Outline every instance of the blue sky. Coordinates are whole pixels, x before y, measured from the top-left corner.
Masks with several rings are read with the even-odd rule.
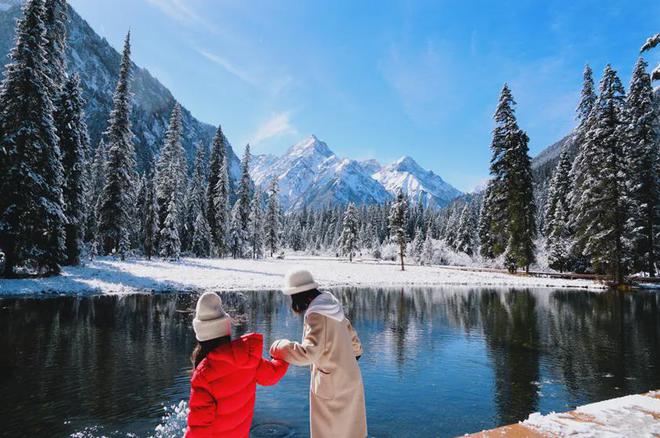
[[[341,156],[391,161],[402,155],[412,155],[423,167],[430,168],[461,190],[469,190],[487,177],[492,116],[502,84],[508,81],[517,100],[519,123],[529,134],[531,156],[571,130],[585,62],[591,64],[598,78],[606,63],[611,63],[626,83],[644,39],[660,30],[660,1],[374,1],[114,0],[69,0],[76,10],[115,47],[119,47],[127,28],[132,29],[133,61],[150,70],[199,120],[221,125],[239,154],[246,142],[251,142],[254,153],[280,153],[304,136],[314,133]],[[646,57],[653,66],[660,58],[660,49]]]

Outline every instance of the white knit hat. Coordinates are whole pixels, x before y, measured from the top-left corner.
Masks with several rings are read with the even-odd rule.
[[[193,327],[198,341],[204,341],[231,335],[231,319],[227,313],[222,309],[222,302],[219,296],[213,292],[206,292],[197,300],[195,316],[193,320]]]
[[[281,291],[286,295],[291,295],[315,289],[316,289],[320,286],[314,281],[312,274],[308,270],[302,269],[295,269],[287,273],[284,278],[284,286]]]

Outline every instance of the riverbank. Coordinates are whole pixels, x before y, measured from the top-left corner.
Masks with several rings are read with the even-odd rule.
[[[396,263],[371,260],[356,260],[352,263],[342,259],[324,257],[302,256],[283,259],[248,260],[184,258],[176,262],[157,260],[131,259],[122,261],[109,257],[101,257],[82,266],[64,268],[62,275],[56,277],[33,279],[0,279],[0,295],[128,293],[146,292],[274,290],[281,286],[283,275],[293,267],[303,267],[313,272],[322,287],[354,286],[369,287],[424,286],[430,287],[453,286],[496,287],[565,288],[602,290],[606,287],[602,283],[585,279],[546,278],[537,276],[513,275],[499,272],[473,271],[447,266],[406,266],[406,270],[402,272]]]
[[[575,437],[652,437],[660,435],[660,390],[641,395],[631,395],[581,406],[571,412],[542,415],[537,413],[531,414],[527,420],[519,423],[469,435],[468,438],[492,438],[505,436],[510,437],[545,438],[570,436]]]

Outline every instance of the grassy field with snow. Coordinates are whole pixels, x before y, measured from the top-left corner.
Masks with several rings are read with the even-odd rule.
[[[503,273],[467,271],[445,266],[407,266],[405,271],[400,271],[398,265],[392,262],[380,262],[372,260],[358,260],[351,263],[341,258],[311,257],[292,257],[280,260],[272,259],[257,260],[209,259],[184,258],[176,262],[157,260],[132,259],[121,261],[104,256],[82,266],[64,268],[62,276],[36,279],[0,279],[0,295],[14,295],[47,293],[72,294],[201,291],[275,290],[280,287],[285,273],[296,266],[309,269],[323,287],[354,286],[371,287],[422,286],[449,286],[563,288],[602,289],[604,285],[588,280],[572,280],[513,275]]]

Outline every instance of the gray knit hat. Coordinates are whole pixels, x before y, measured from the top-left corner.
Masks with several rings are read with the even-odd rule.
[[[206,292],[201,296],[197,302],[195,316],[193,320],[193,327],[198,341],[204,341],[231,335],[231,319],[227,313],[223,310],[221,298],[215,292]]]

